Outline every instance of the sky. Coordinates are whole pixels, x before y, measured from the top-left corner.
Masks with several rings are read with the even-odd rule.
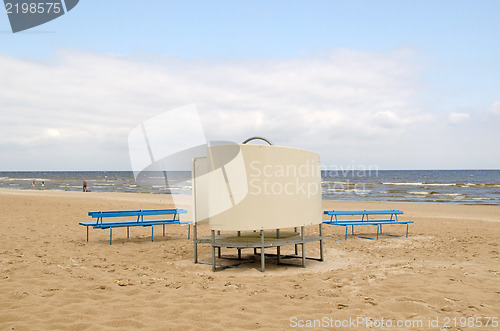
[[[500,1],[374,1],[284,1],[183,1],[81,0],[74,9],[53,21],[19,33],[12,33],[6,11],[0,12],[0,171],[131,170],[127,136],[142,123],[185,105],[196,105],[207,140],[226,140],[240,143],[250,136],[263,136],[277,145],[301,148],[319,153],[325,169],[500,169]],[[191,123],[168,123],[177,130]],[[179,146],[185,137],[179,133]]]

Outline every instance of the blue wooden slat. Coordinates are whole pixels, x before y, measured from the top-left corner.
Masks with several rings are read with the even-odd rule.
[[[95,224],[95,222],[93,228],[104,228],[117,227],[138,226],[149,226],[153,225],[172,224],[188,224],[186,223],[181,223],[177,220],[150,220],[152,221],[148,221],[138,222],[134,221],[114,222],[106,222]]]
[[[403,211],[397,210],[378,210],[348,211],[339,211],[331,210],[329,211],[324,211],[324,214],[329,215],[334,215],[345,216],[354,215],[352,216],[359,215],[382,215],[399,214],[403,214]]]
[[[156,210],[139,210],[117,211],[94,211],[88,212],[88,215],[94,218],[105,217],[124,217],[137,216],[160,215],[183,214],[187,213],[187,210],[183,209],[158,209]]]

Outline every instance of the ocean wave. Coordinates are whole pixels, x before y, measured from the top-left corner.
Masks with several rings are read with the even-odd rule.
[[[337,184],[344,185],[355,185],[355,183],[342,181],[322,181],[322,185],[325,186],[332,184],[339,185]]]
[[[384,182],[381,184],[385,185],[404,186],[455,186],[458,184],[454,183],[435,183],[417,182]]]
[[[42,182],[40,181],[46,181],[44,182],[51,181],[51,179],[39,178],[24,178],[6,177],[1,177],[0,180],[9,181],[27,181],[31,182],[34,180],[38,183]]]

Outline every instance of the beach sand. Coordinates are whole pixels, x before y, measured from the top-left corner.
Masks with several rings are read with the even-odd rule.
[[[114,229],[113,245],[109,245],[109,230],[90,230],[90,241],[86,242],[86,229],[77,222],[91,221],[86,212],[97,210],[141,209],[170,207],[168,196],[151,194],[0,190],[0,330],[121,330],[140,329],[155,330],[186,329],[287,329],[319,320],[327,327],[342,323],[350,329],[363,329],[367,324],[352,325],[352,320],[371,319],[375,323],[398,321],[417,324],[397,329],[432,329],[429,325],[442,329],[447,321],[451,329],[463,329],[460,318],[480,317],[480,321],[487,323],[486,317],[495,317],[500,324],[500,207],[433,204],[324,201],[324,209],[402,209],[405,213],[401,218],[416,221],[410,227],[409,238],[400,237],[374,241],[351,236],[344,241],[344,227],[324,226],[326,260],[322,262],[308,260],[306,268],[276,265],[274,261],[267,261],[265,274],[253,268],[212,271],[210,265],[193,263],[193,242],[187,239],[187,226],[171,225],[166,227],[166,238],[161,235],[161,227],[155,228],[154,242],[150,241],[151,228],[131,228],[131,238],[126,239],[126,229]],[[211,261],[210,246],[204,245],[199,248],[200,261]],[[306,247],[307,256],[318,256],[318,243],[313,243]],[[374,235],[375,227],[356,227],[357,234]],[[404,234],[406,226],[392,226],[383,229],[391,233]],[[179,206],[190,210],[184,220],[192,219],[190,199],[185,199],[185,205]],[[208,235],[208,225],[201,225],[199,232]],[[479,329],[496,329],[490,326]]]

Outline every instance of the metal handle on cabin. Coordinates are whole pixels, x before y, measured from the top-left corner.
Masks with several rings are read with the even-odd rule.
[[[252,137],[245,140],[242,144],[245,144],[253,140],[262,140],[266,142],[270,145],[273,145],[270,141],[265,138],[254,136],[256,137]]]

